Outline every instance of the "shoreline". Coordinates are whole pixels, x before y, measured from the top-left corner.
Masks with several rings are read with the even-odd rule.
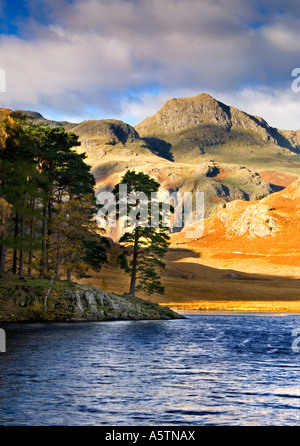
[[[169,309],[154,302],[136,297],[127,297],[114,293],[110,293],[90,285],[85,285],[74,282],[57,281],[52,285],[49,279],[31,278],[24,278],[20,281],[20,276],[7,275],[0,276],[0,322],[15,322],[19,323],[68,322],[108,321],[121,320],[162,320],[180,318],[184,317]]]
[[[291,315],[300,316],[300,312],[281,312],[259,311],[255,311],[229,310],[182,310],[181,309],[180,314],[184,315],[213,315],[217,316],[226,315],[245,315],[268,316],[278,316],[278,317],[282,316]]]
[[[199,302],[188,303],[184,302],[158,302],[162,306],[166,306],[176,312],[199,312],[203,313],[214,312],[218,313],[222,312],[231,313],[236,313],[240,312],[245,313],[275,313],[289,313],[300,314],[300,301],[222,301],[203,301]]]

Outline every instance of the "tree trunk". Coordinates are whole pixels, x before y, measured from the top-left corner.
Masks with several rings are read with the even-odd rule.
[[[49,200],[47,205],[48,213],[48,218],[47,223],[48,221],[47,228],[47,239],[46,246],[47,258],[50,247],[50,240],[52,232],[51,226],[52,214],[52,202],[53,201]],[[48,258],[47,260],[47,273],[48,271]]]
[[[64,261],[64,260],[65,259],[61,260],[59,264],[58,264],[56,269],[52,275],[50,283],[49,289],[48,289],[44,299],[44,315],[47,311],[47,305],[48,299],[51,289],[52,289],[55,277],[56,276],[58,275],[58,271],[60,267]]]
[[[139,237],[140,236],[136,235],[133,249],[133,253],[132,266],[131,278],[129,294],[131,296],[135,296],[136,278],[137,273],[137,269],[138,249],[138,243]]]
[[[31,205],[31,210],[30,229],[30,239],[29,254],[28,265],[28,269],[27,273],[28,277],[31,277],[32,273],[32,269],[33,253],[33,247],[32,247],[34,235],[34,215],[35,203],[35,199],[33,199]]]
[[[3,246],[1,246],[0,249],[0,274],[4,273],[5,272],[5,268],[6,252],[6,248]],[[3,241],[5,240],[4,235],[2,239]]]
[[[6,251],[7,249],[5,245],[5,241],[7,240],[7,232],[8,220],[10,216],[10,209],[8,203],[4,203],[2,206],[2,222],[0,222],[2,229],[1,233],[2,243],[3,243],[0,247],[0,272],[1,274],[5,272],[6,255]]]
[[[27,274],[28,277],[31,277],[32,273],[32,264],[33,256],[33,252],[32,248],[30,248],[29,253],[28,267]]]
[[[24,263],[24,250],[23,245],[22,248],[20,250],[19,269],[19,275],[21,276],[23,275]],[[22,214],[21,221],[21,233],[22,245],[24,242],[25,231],[24,218],[24,214]]]
[[[17,248],[14,248],[13,255],[13,265],[12,270],[13,274],[17,274]],[[17,238],[19,229],[19,217],[17,212],[15,215],[15,222],[14,233],[14,237]]]
[[[60,231],[60,225],[58,222],[57,235],[57,245],[56,258],[56,262],[58,266],[60,262]],[[58,270],[57,268],[56,279],[60,278],[58,276]]]
[[[42,220],[42,253],[41,264],[40,275],[43,276],[47,273],[47,204],[44,203],[43,207]]]
[[[0,245],[0,272],[1,274],[5,272],[6,251],[6,247],[2,245],[1,247]],[[4,242],[5,242],[7,235],[7,231],[6,226],[7,222],[5,216],[3,220],[2,240]]]
[[[67,270],[67,280],[70,281],[71,281],[71,278],[72,270],[73,269],[69,268]],[[71,264],[73,256],[73,255],[74,254],[70,253],[69,252],[68,259],[70,263]]]

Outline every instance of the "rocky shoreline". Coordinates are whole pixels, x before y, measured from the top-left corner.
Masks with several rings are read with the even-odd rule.
[[[15,278],[11,280],[0,279],[0,322],[69,322],[92,321],[139,320],[153,320],[184,319],[185,317],[168,308],[137,297],[121,296],[101,290],[96,287],[63,281],[56,282],[48,294],[47,307],[45,312],[45,297],[49,289],[49,284],[46,280],[22,278]]]
[[[106,292],[88,285],[77,285],[76,290],[66,290],[67,299],[70,303],[72,317],[67,320],[79,321],[84,320],[95,321],[100,320],[104,321],[111,320],[140,320],[163,319],[176,319],[184,317],[170,309],[151,302],[136,297],[120,296],[112,293]]]

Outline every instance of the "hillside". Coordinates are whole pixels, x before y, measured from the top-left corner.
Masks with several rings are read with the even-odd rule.
[[[14,111],[3,109],[3,117],[10,113],[14,118],[22,118],[34,124],[60,125],[80,136],[81,146],[78,150],[86,152],[88,162],[92,167],[92,172],[96,179],[97,191],[110,190],[120,179],[127,169],[131,168],[148,173],[160,182],[162,190],[185,192],[203,191],[205,195],[205,214],[207,218],[231,200],[254,200],[282,189],[298,178],[300,168],[299,153],[300,132],[279,130],[271,127],[262,118],[252,116],[233,107],[226,105],[206,94],[201,94],[192,98],[170,99],[154,116],[145,119],[134,128],[124,122],[110,119],[85,121],[79,124],[50,121],[44,118],[40,113],[28,111]]]
[[[240,270],[255,273],[265,272],[283,276],[300,278],[300,255],[299,251],[300,241],[300,180],[298,179],[285,189],[255,202],[247,202],[238,200],[227,204],[226,208],[222,208],[213,216],[205,221],[203,236],[197,240],[186,238],[186,230],[180,233],[172,235],[172,245],[182,246],[186,248],[200,250],[206,253],[206,264],[224,268],[236,268]]]
[[[200,94],[191,98],[169,99],[154,116],[145,119],[135,126],[141,137],[145,138],[147,142],[156,141],[157,152],[164,156],[166,144],[168,145],[168,156],[175,161],[193,164],[200,163],[212,158],[216,162],[234,162],[260,172],[271,169],[275,173],[281,173],[295,177],[299,168],[299,159],[297,155],[300,151],[300,131],[281,131],[268,125],[263,118],[250,115],[233,107],[226,105],[206,94]],[[276,175],[273,175],[274,184],[279,185],[276,181]]]
[[[205,220],[203,237],[196,239],[187,238],[186,230],[171,236],[171,247],[166,258],[166,268],[161,278],[166,288],[166,295],[152,298],[153,302],[158,302],[178,310],[223,310],[300,312],[300,179],[283,190],[255,202],[247,202],[239,200],[229,203],[210,218]],[[118,275],[118,281],[115,280],[115,269],[105,265],[103,272],[83,281],[119,293],[127,289],[129,277],[121,270]]]
[[[79,135],[82,145],[81,150],[86,152],[97,182],[97,190],[110,189],[117,183],[128,167],[147,173],[158,180],[163,190],[185,192],[203,191],[205,195],[205,216],[210,216],[224,204],[233,200],[254,200],[280,190],[298,177],[300,162],[296,153],[298,149],[292,145],[297,136],[291,136],[291,142],[277,130],[269,126],[262,118],[254,117],[218,101],[206,94],[201,94],[193,98],[171,99],[151,118],[147,118],[134,128],[120,121],[113,120],[87,121],[68,128]]]

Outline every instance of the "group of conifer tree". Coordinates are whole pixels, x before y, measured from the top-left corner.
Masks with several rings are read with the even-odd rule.
[[[107,259],[108,240],[98,226],[95,217],[98,210],[94,189],[95,181],[88,165],[84,161],[86,154],[78,153],[75,148],[80,145],[77,134],[66,132],[63,127],[51,127],[43,125],[31,125],[21,120],[16,120],[9,116],[0,122],[0,274],[7,273],[23,276],[38,276],[46,278],[58,278],[86,277],[91,268],[98,270]],[[158,228],[136,226],[133,231],[125,232],[118,242],[122,253],[117,255],[121,265],[131,276],[129,295],[134,296],[136,289],[145,290],[148,294],[165,292],[157,270],[164,268],[162,257],[166,254],[169,242],[168,229],[160,224]],[[160,185],[146,174],[127,171],[121,181],[128,186],[130,192],[141,191],[150,199],[151,193],[158,191]],[[118,184],[112,192],[118,197]],[[127,256],[131,257],[131,262],[127,263]]]
[[[5,272],[21,275],[38,275],[46,278],[52,276],[66,278],[70,281],[72,276],[84,277],[91,266],[97,269],[106,259],[106,247],[107,241],[97,226],[95,219],[97,208],[94,190],[95,180],[90,172],[90,168],[84,161],[86,155],[77,153],[73,148],[80,145],[78,138],[74,133],[66,132],[63,127],[33,126],[9,117],[0,123],[0,274]]]

